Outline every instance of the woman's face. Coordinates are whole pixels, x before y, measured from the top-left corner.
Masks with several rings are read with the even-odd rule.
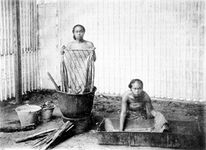
[[[142,85],[137,82],[136,82],[132,84],[131,90],[135,97],[136,95],[136,97],[139,96],[140,96],[143,90],[142,86],[140,86]]]
[[[74,32],[75,33],[73,33],[77,41],[78,40],[82,40],[84,36],[84,32],[85,33],[82,27],[78,26],[76,28],[75,26]]]

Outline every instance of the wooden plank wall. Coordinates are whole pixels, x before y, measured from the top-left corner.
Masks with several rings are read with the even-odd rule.
[[[37,36],[37,22],[37,9],[36,0],[30,0],[28,1],[24,0],[20,0],[20,20],[21,28],[20,26],[21,44],[21,49],[22,85],[22,92],[23,94],[29,91],[40,88],[40,82],[39,67],[39,50],[37,46],[38,41]],[[16,25],[16,0],[1,0],[0,3],[0,44],[0,101],[5,100],[8,98],[15,97],[14,68],[14,53],[17,49],[17,43],[16,34],[17,30]]]
[[[85,26],[86,30],[85,39],[93,42],[96,47],[97,58],[96,67],[96,74],[95,83],[100,93],[120,94],[127,90],[127,86],[131,78],[138,78],[142,79],[145,85],[145,90],[153,97],[169,98],[187,100],[205,100],[206,96],[204,88],[206,84],[204,67],[205,47],[205,0],[151,0],[122,0],[118,1],[114,0],[83,0],[79,1],[73,0],[62,0],[57,3],[59,20],[58,27],[58,31],[59,47],[64,44],[72,40],[72,27],[76,24],[81,24]]]
[[[97,49],[96,76],[95,83],[100,93],[120,94],[126,90],[128,82],[133,78],[139,78],[143,80],[145,85],[145,90],[153,97],[163,97],[187,100],[206,100],[206,76],[205,33],[205,0],[170,0],[166,1],[162,0],[142,0],[138,1],[132,0],[122,0],[118,1],[114,0],[83,0],[79,1],[71,0],[66,1],[62,0],[57,2],[53,1],[54,11],[48,10],[52,6],[47,7],[45,3],[45,11],[40,13],[45,13],[39,24],[40,32],[44,37],[40,36],[43,46],[40,53],[38,46],[37,13],[36,0],[25,1],[21,0],[20,4],[22,59],[22,93],[36,89],[48,87],[50,81],[47,79],[45,71],[52,71],[53,76],[59,81],[59,50],[60,46],[72,40],[72,27],[76,24],[83,24],[86,28],[86,33],[85,38],[93,42]],[[4,100],[15,96],[14,75],[14,52],[16,49],[16,26],[15,1],[0,0],[0,7],[0,80],[0,100]]]
[[[21,41],[22,65],[22,92],[31,91],[40,87],[39,78],[40,78],[39,71],[39,53],[38,44],[37,33],[38,33],[37,29],[38,25],[37,16],[37,9],[36,0],[28,0],[30,1],[21,0],[20,6],[21,26],[21,37],[22,37]]]
[[[13,45],[14,35],[15,37],[12,27],[13,29],[12,24],[16,24],[13,19],[13,13],[12,8],[14,8],[16,6],[12,7],[11,1],[1,0],[0,3],[0,15],[1,19],[0,24],[0,47],[1,45],[0,54],[1,52],[0,61],[0,100],[5,99],[8,97],[10,97],[14,96],[15,91],[14,74],[14,54]]]

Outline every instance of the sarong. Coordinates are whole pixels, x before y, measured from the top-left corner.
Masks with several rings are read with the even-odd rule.
[[[168,129],[168,123],[166,119],[162,113],[158,111],[154,110],[152,111],[153,119],[146,119],[146,111],[144,110],[140,110],[142,111],[135,112],[129,111],[127,112],[126,123],[125,130],[129,130],[127,129],[132,127],[127,127],[129,126],[127,125],[132,126],[130,125],[136,122],[136,124],[138,124],[142,123],[142,125],[140,125],[145,127],[142,130],[153,132],[157,132],[162,133],[163,131]],[[131,128],[130,130],[132,130]],[[144,122],[144,125],[143,124]]]
[[[80,94],[88,92],[92,92],[94,85],[94,75],[95,77],[94,70],[94,57],[93,59],[94,51],[92,50],[65,50],[65,52],[63,56],[60,68],[61,68],[60,73],[61,73],[62,91],[65,92],[73,94]]]

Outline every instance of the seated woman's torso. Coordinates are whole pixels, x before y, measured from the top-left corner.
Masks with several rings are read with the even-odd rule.
[[[146,118],[146,110],[145,106],[144,91],[141,96],[137,97],[132,96],[134,95],[129,95],[129,97],[127,103],[128,107],[127,116],[128,119],[138,118],[141,117]]]
[[[135,97],[132,95],[130,95],[127,102],[128,102],[128,109],[132,111],[136,111],[140,110],[145,109],[145,103],[144,96],[144,92],[140,95],[142,96],[136,97]]]

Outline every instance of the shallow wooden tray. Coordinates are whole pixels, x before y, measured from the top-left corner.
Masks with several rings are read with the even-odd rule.
[[[203,147],[203,137],[201,134],[200,128],[199,127],[198,122],[188,121],[169,121],[170,128],[170,132],[156,133],[146,130],[152,126],[152,122],[151,119],[145,127],[145,121],[144,124],[132,122],[131,121],[129,125],[127,125],[127,129],[123,132],[118,131],[119,127],[119,119],[113,118],[109,118],[110,121],[108,126],[108,119],[103,119],[105,120],[99,125],[99,126],[96,133],[97,133],[98,142],[99,144],[110,145],[118,145],[139,146],[153,147],[174,148],[187,148],[185,149],[192,148],[198,148]],[[132,131],[132,129],[135,129],[140,128],[139,131]],[[112,132],[111,127],[112,125],[113,130]],[[107,131],[108,127],[109,126],[109,131]]]

